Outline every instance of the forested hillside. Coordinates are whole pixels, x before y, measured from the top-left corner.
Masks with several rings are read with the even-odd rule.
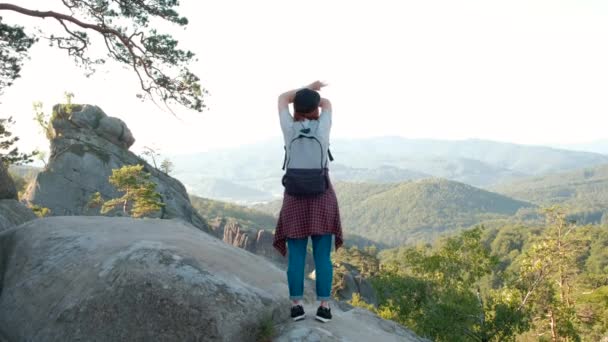
[[[495,187],[494,190],[505,195],[544,206],[559,204],[568,209],[570,215],[580,223],[599,223],[608,220],[608,164],[596,167],[585,168],[569,172],[545,175],[508,183]]]
[[[372,240],[394,245],[424,241],[430,241],[444,233],[479,223],[485,220],[511,217],[521,208],[532,207],[529,203],[512,199],[505,196],[489,192],[461,183],[438,179],[429,179],[388,185],[367,185],[343,183],[337,185],[336,190],[339,200],[344,229]]]
[[[379,252],[368,249],[359,253],[342,253],[340,261],[354,264],[363,272],[370,269],[375,271],[367,273],[379,296],[379,305],[375,308],[361,301],[360,297],[353,298],[352,304],[369,308],[385,318],[389,318],[408,326],[419,334],[438,341],[604,341],[608,336],[608,226],[592,225],[578,226],[568,221],[564,212],[556,208],[545,211],[547,220],[545,224],[534,226],[512,224],[490,229],[478,227],[439,240],[431,246],[403,247]]]

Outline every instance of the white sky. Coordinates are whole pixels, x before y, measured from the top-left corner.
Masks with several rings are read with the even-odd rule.
[[[608,122],[608,0],[490,0],[358,1],[224,0],[208,1],[182,0],[181,12],[191,20],[187,30],[177,30],[181,46],[195,52],[200,60],[192,66],[212,95],[206,99],[211,109],[203,113],[189,112],[176,106],[180,120],[148,103],[142,103],[134,97],[139,87],[135,74],[109,63],[88,80],[64,52],[49,48],[44,41],[31,50],[31,60],[25,63],[22,77],[0,97],[0,116],[13,115],[17,120],[16,132],[21,136],[23,149],[47,145],[32,119],[32,101],[42,101],[49,110],[52,104],[62,101],[64,90],[76,93],[75,102],[97,104],[109,115],[123,118],[138,139],[132,150],[153,144],[166,153],[202,151],[222,147],[230,147],[280,136],[275,97],[281,92],[320,79],[331,83],[322,94],[332,100],[334,107],[333,138],[396,135],[412,138],[464,139],[477,138],[528,144],[581,143],[605,138]],[[7,21],[39,24],[44,31],[57,26],[56,22],[0,13]],[[58,9],[59,0],[18,0],[13,2],[25,7],[44,9]]]

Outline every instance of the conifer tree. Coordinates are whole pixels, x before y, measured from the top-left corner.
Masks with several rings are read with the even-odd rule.
[[[89,207],[101,207],[101,213],[105,214],[116,208],[120,207],[125,215],[129,215],[138,218],[162,209],[164,205],[161,195],[156,190],[156,184],[149,180],[150,174],[143,171],[143,165],[126,165],[118,169],[112,170],[112,174],[109,178],[109,182],[119,191],[123,193],[121,197],[108,200],[103,200],[102,195],[98,192],[93,195],[89,202]]]

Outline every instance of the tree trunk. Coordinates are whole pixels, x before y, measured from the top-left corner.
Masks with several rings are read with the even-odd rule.
[[[558,338],[556,330],[556,324],[554,315],[553,310],[550,310],[549,313],[550,322],[550,326],[551,332],[552,342],[557,342],[558,340]]]
[[[126,199],[125,200],[123,203],[123,212],[126,216],[127,214],[127,207],[128,201],[129,189],[127,189],[125,196]]]

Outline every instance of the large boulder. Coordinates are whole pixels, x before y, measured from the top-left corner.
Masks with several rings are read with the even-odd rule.
[[[2,199],[0,202],[0,232],[21,224],[28,221],[36,219],[36,215],[32,211],[23,204],[13,199]]]
[[[420,341],[415,335],[394,323],[383,320],[365,310],[334,306],[335,320],[322,328],[311,320],[294,323],[288,319],[290,304],[285,272],[263,258],[227,244],[181,220],[137,219],[112,217],[71,217],[45,217],[0,233],[0,341],[241,341],[245,342],[258,340],[262,331],[271,324],[277,341],[308,341],[321,335],[318,341],[371,341]],[[314,315],[314,299],[308,282],[305,301],[307,312]]]
[[[50,217],[29,222],[0,234],[0,329],[9,341],[254,341],[255,332],[263,317],[271,317],[278,323],[288,315],[287,287],[284,272],[257,256],[224,243],[180,220],[141,219],[100,217]]]
[[[49,161],[47,167],[37,175],[36,179],[30,186],[25,196],[26,200],[34,204],[49,208],[53,216],[76,215],[99,215],[99,208],[89,208],[88,204],[94,192],[99,192],[106,199],[122,196],[108,181],[113,169],[128,165],[142,164],[145,172],[151,173],[150,180],[156,183],[156,189],[161,195],[165,206],[162,211],[151,216],[163,218],[180,218],[205,231],[209,231],[207,224],[191,205],[187,192],[182,183],[148,164],[146,161],[128,150],[135,140],[127,126],[119,119],[107,116],[99,107],[88,105],[72,105],[69,109],[62,105],[56,105],[54,110],[51,122],[51,144]],[[121,215],[121,211],[111,211],[109,215]]]

